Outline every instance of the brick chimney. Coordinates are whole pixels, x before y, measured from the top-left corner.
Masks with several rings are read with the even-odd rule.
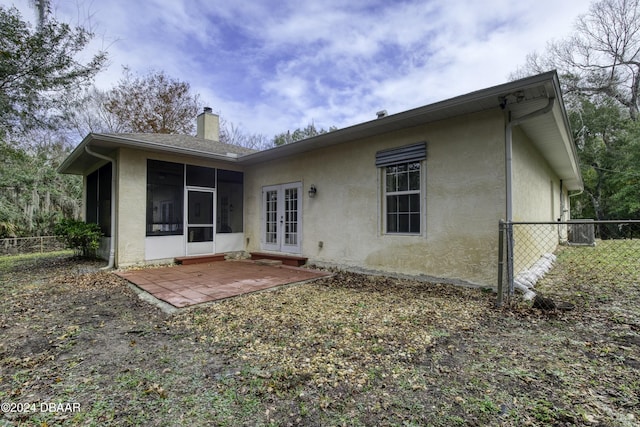
[[[197,118],[197,132],[196,137],[206,139],[208,140],[219,141],[219,116],[213,113],[211,107],[205,107],[203,113],[199,114]]]

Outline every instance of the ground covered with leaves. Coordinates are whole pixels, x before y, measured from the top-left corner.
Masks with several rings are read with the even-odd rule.
[[[635,262],[612,265],[606,258],[578,257],[570,250],[560,254],[558,264],[538,287],[546,297],[575,304],[574,311],[540,311],[521,301],[496,310],[494,293],[482,290],[336,271],[333,277],[306,284],[242,296],[169,314],[140,299],[125,281],[110,273],[98,271],[99,264],[81,261],[64,254],[0,258],[0,400],[0,425],[96,425],[360,426],[551,425],[635,426],[640,424],[640,276]]]

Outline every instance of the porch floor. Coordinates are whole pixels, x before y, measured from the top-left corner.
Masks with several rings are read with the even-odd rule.
[[[214,301],[278,286],[300,282],[330,276],[330,273],[314,270],[283,265],[273,265],[246,260],[240,261],[223,261],[185,265],[176,265],[164,267],[153,267],[137,270],[131,270],[116,272],[117,275],[129,281],[158,299],[166,302],[175,307],[180,308],[202,303]]]

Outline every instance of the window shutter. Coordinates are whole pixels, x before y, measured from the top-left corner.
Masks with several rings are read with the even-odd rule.
[[[376,167],[383,167],[395,164],[422,160],[426,159],[426,142],[422,142],[392,149],[380,151],[376,153]]]

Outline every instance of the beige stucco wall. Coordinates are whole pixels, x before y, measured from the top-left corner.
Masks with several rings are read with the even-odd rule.
[[[519,128],[515,128],[513,136],[513,216],[515,222],[556,222],[559,218],[568,219],[568,214],[562,215],[563,208],[561,204],[561,185],[560,180],[540,153]],[[542,224],[532,225],[514,225],[514,273],[518,272],[528,268],[538,260],[544,253],[553,253],[559,242],[559,233],[565,232],[557,225],[546,225]],[[564,204],[564,209],[569,209],[566,189],[562,189]]]
[[[560,180],[540,153],[522,131],[516,127],[513,134],[513,221],[555,221],[561,216],[560,197]]]
[[[262,186],[298,182],[302,182],[302,254],[312,261],[372,270],[437,277],[486,286],[495,286],[497,281],[497,222],[504,217],[505,203],[504,150],[504,117],[500,111],[487,111],[330,147],[245,168],[228,163],[122,148],[117,153],[117,238],[116,265],[123,266],[144,262],[149,243],[146,237],[146,166],[148,158],[173,162],[244,171],[244,233],[239,244],[246,244],[246,251],[264,250],[261,244],[262,220]],[[377,151],[421,142],[427,141],[427,158],[423,163],[422,185],[425,189],[423,204],[423,223],[421,235],[392,235],[383,233],[382,206],[382,170],[374,165]],[[520,129],[514,130],[513,160],[514,219],[518,221],[553,221],[561,215],[560,182],[546,162]],[[553,250],[549,243],[540,244],[529,238],[535,254]],[[318,190],[316,198],[309,198],[307,192],[312,183]],[[564,189],[567,210],[569,200]]]
[[[261,190],[262,186],[301,181],[303,185],[303,221],[302,254],[311,260],[367,269],[434,276],[494,287],[497,280],[497,236],[498,222],[504,215],[505,200],[504,169],[504,121],[500,111],[480,113],[323,149],[250,167],[245,173],[245,235],[248,239],[248,250],[261,250]],[[425,206],[426,225],[421,236],[389,235],[382,233],[381,188],[381,172],[375,165],[375,153],[380,150],[421,142],[427,141],[427,159],[424,164]],[[306,194],[311,184],[317,185],[318,193],[312,200]]]
[[[117,231],[116,250],[116,266],[123,266],[138,263],[144,260],[145,248],[144,244],[146,231],[146,154],[141,151],[122,148],[118,151],[117,164],[117,182],[116,227]]]
[[[146,195],[147,159],[151,159],[195,165],[241,171],[242,169],[236,165],[220,162],[190,157],[147,152],[133,149],[122,148],[118,150],[117,163],[117,184],[118,202],[116,206],[117,214],[116,226],[119,238],[116,244],[116,265],[120,267],[145,262],[146,231]],[[164,236],[153,237],[160,242]]]

